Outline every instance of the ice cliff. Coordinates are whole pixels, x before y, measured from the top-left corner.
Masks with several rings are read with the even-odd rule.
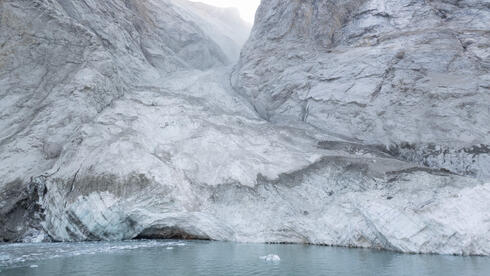
[[[401,252],[490,255],[490,55],[490,2],[486,0],[451,1],[357,0],[306,0],[302,1],[264,0],[258,10],[256,22],[238,60],[240,50],[248,35],[248,29],[235,12],[180,0],[116,0],[106,1],[30,0],[7,0],[0,2],[0,241],[73,241],[145,238],[193,238],[247,242],[291,242],[390,249]]]

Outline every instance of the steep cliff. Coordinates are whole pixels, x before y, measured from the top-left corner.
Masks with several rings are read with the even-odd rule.
[[[192,238],[249,242],[291,242],[381,248],[403,252],[490,255],[490,184],[486,184],[488,173],[488,38],[488,4],[483,1],[354,1],[263,1],[257,15],[257,22],[232,74],[231,66],[248,32],[235,13],[181,0],[108,1],[8,0],[0,2],[0,239],[6,241],[75,241],[144,238]]]
[[[233,86],[248,98],[262,117],[272,122],[286,124],[292,121],[301,121],[318,128],[362,144],[383,145],[399,158],[436,168],[443,168],[459,174],[490,178],[490,55],[490,2],[486,0],[450,1],[435,0],[425,1],[386,0],[318,1],[313,0],[299,1],[272,0],[262,2],[250,40],[245,47],[233,77]]]

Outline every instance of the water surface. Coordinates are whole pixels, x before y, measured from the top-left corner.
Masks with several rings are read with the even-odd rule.
[[[408,255],[389,252],[363,249],[353,249],[299,245],[274,245],[195,241],[129,241],[127,242],[65,243],[41,244],[16,244],[0,245],[0,275],[35,275],[39,276],[72,275],[86,276],[103,275],[143,275],[147,276],[160,275],[310,275],[443,275],[456,275],[461,276],[472,275],[490,275],[490,257],[468,257],[425,255]],[[259,257],[274,253],[282,259],[277,262],[267,262]]]

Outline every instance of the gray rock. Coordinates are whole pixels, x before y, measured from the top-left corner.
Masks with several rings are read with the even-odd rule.
[[[388,148],[404,148],[403,158],[409,155],[420,156],[406,159],[437,168],[444,168],[463,175],[470,174],[489,180],[490,156],[488,150],[475,152],[472,148],[487,148],[490,143],[490,66],[490,10],[488,1],[415,1],[393,0],[339,1],[299,1],[274,0],[263,2],[258,12],[257,20],[250,39],[245,47],[232,79],[235,89],[247,97],[262,117],[274,123],[289,124],[293,121],[301,121],[338,136],[371,145],[384,145]],[[413,150],[409,152],[406,144],[412,145]],[[441,150],[425,150],[434,147]]]

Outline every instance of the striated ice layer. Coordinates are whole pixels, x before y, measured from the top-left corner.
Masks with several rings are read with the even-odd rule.
[[[483,184],[473,180],[456,177],[411,167],[400,171],[386,171],[368,163],[376,160],[381,167],[390,167],[391,160],[376,159],[367,161],[358,157],[332,156],[292,174],[285,174],[274,180],[262,179],[254,188],[236,184],[223,184],[218,186],[194,185],[187,198],[182,195],[162,194],[163,188],[156,183],[149,186],[144,192],[121,201],[108,192],[100,192],[78,197],[76,201],[62,209],[61,202],[53,204],[61,195],[52,191],[46,201],[51,201],[44,226],[50,236],[57,240],[124,239],[137,237],[148,238],[192,238],[249,242],[283,243],[287,242],[381,248],[404,252],[422,253],[467,254],[487,255],[489,246],[488,232],[490,184]]]
[[[248,30],[225,11],[181,0],[107,1],[37,1],[8,0],[0,3],[0,231],[0,240],[32,242],[179,238],[278,243],[303,243],[387,249],[402,252],[477,255],[490,255],[490,185],[488,181],[488,107],[485,24],[469,18],[488,16],[484,1],[437,2],[371,1],[263,1],[257,16],[258,21],[236,67],[230,66]],[[454,52],[454,60],[446,67],[447,52],[457,46],[451,32],[468,23],[468,29],[457,34],[475,39],[466,54]],[[438,25],[442,20],[438,10],[453,19],[448,26]],[[368,40],[370,32],[380,32],[373,43]],[[385,69],[387,60],[394,60],[390,70]],[[365,92],[375,85],[375,96]],[[340,93],[337,89],[345,86],[349,91]]]

